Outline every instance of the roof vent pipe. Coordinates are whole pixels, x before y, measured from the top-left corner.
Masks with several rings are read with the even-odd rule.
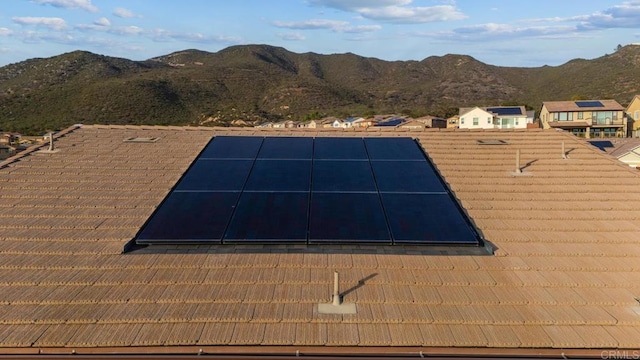
[[[516,154],[516,168],[515,173],[517,174],[521,174],[522,172],[520,164],[520,149],[517,149]]]
[[[339,273],[336,271],[334,271],[334,281],[333,288],[332,301],[328,303],[317,304],[317,309],[318,313],[323,314],[355,314],[357,310],[356,309],[356,304],[352,303],[345,304],[342,300],[342,296],[339,291]]]
[[[567,154],[565,150],[565,143],[566,142],[562,141],[562,159],[566,160],[567,158],[568,160]]]
[[[49,146],[48,151],[53,152],[54,150],[53,133],[52,131],[50,134],[49,132]]]
[[[334,306],[338,306],[342,303],[339,291],[339,273],[336,271],[334,271],[334,285],[333,290],[332,303]]]

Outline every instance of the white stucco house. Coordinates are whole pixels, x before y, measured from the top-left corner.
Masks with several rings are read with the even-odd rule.
[[[524,106],[495,106],[493,107],[487,107],[461,108],[459,114],[460,118],[459,123],[459,128],[464,129],[499,129],[522,128],[526,128],[529,116]]]

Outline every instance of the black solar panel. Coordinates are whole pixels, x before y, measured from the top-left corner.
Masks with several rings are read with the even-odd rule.
[[[140,244],[169,243],[273,243],[440,244],[479,245],[481,241],[433,166],[415,141],[409,138],[311,138],[289,137],[270,138],[246,137],[215,137],[205,148],[174,189],[157,209],[135,239]]]
[[[312,161],[308,160],[256,160],[245,187],[245,191],[299,191],[308,192],[310,188],[311,168]]]
[[[141,244],[163,243],[201,243],[220,242],[239,196],[240,192],[172,192],[153,215],[137,238],[137,242]]]
[[[211,140],[209,144],[205,148],[199,158],[200,159],[213,158],[217,159],[240,158],[253,160],[257,154],[263,141],[263,137],[244,137],[218,136]]]
[[[216,160],[203,159],[196,161],[178,184],[176,190],[220,191],[241,191],[244,185],[253,164],[253,160]]]
[[[312,157],[313,138],[305,137],[267,137],[264,140],[257,159],[311,159]]]
[[[370,160],[424,160],[424,155],[412,139],[402,137],[404,138],[365,138],[365,143]]]
[[[336,192],[375,192],[377,191],[369,161],[344,161],[327,160],[323,161],[314,161],[313,169],[312,191]]]
[[[307,242],[307,217],[309,202],[309,193],[263,192],[244,192],[241,197],[224,238],[224,242],[272,242],[276,243],[297,242]]]
[[[339,159],[353,159],[368,160],[368,158],[362,138],[342,138],[328,137],[326,138],[316,138],[314,142],[314,160],[323,160],[328,159],[332,160]]]
[[[362,243],[377,242],[383,242],[391,244],[391,240],[383,210],[377,193],[312,193],[309,230],[309,242],[358,242]]]
[[[447,194],[436,195],[392,194],[382,194],[382,200],[390,225],[392,234],[396,243],[427,243],[450,244],[478,244],[474,232],[465,220],[464,216],[452,201]]]
[[[407,192],[411,193],[420,192],[428,192],[445,193],[445,189],[439,179],[439,177],[425,160],[421,161],[372,161],[375,177],[380,192]]]
[[[604,107],[604,105],[599,101],[576,101],[575,103],[578,107],[582,108],[593,107]]]
[[[524,115],[520,107],[494,107],[490,108],[487,108],[487,111],[496,114],[500,116],[517,115]]]

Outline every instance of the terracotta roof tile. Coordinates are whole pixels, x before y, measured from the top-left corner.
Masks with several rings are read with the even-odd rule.
[[[535,347],[639,347],[637,303],[640,279],[637,218],[640,213],[640,176],[580,139],[554,131],[489,131],[361,132],[236,129],[186,129],[88,126],[77,129],[57,140],[60,153],[49,155],[28,154],[4,164],[0,175],[0,347],[46,346],[211,345],[273,345]],[[416,136],[480,232],[497,249],[493,255],[459,255],[435,250],[427,255],[416,250],[371,253],[352,248],[323,252],[279,247],[250,250],[210,246],[178,246],[152,247],[121,255],[124,246],[135,234],[211,137],[219,134],[295,136]],[[339,271],[345,301],[357,305],[356,315],[318,315],[315,304],[329,302],[335,270]],[[525,171],[533,176],[512,177],[515,150],[520,148]],[[122,141],[133,136],[158,136],[162,140],[144,147]],[[497,146],[476,145],[476,139],[506,139],[510,144]],[[570,151],[568,161],[560,158],[560,142]]]
[[[295,337],[294,344],[299,345],[323,345],[327,344],[327,324],[319,323],[311,323],[301,322],[296,324],[295,333]]]
[[[235,329],[236,323],[229,323],[211,322],[207,321],[204,325],[201,333],[198,340],[198,345],[226,345],[230,343]]]

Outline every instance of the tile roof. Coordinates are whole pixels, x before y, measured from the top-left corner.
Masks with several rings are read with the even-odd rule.
[[[415,131],[274,129],[209,129],[169,127],[85,126],[61,133],[56,140],[58,153],[42,153],[36,147],[0,164],[0,314],[0,346],[16,352],[63,347],[90,348],[180,346],[274,345],[362,347],[408,346],[472,352],[469,348],[640,348],[640,224],[640,175],[577,137],[552,130],[477,131],[419,130]],[[427,254],[414,250],[391,252],[352,248],[321,251],[275,247],[153,246],[122,254],[125,247],[213,135],[283,136],[412,136],[418,139],[482,235],[495,248],[494,254],[458,254],[439,249]],[[333,270],[339,271],[346,302],[357,303],[356,315],[319,314],[314,306],[330,300]],[[514,156],[519,148],[526,176],[513,176]],[[160,137],[156,143],[125,143],[128,137]],[[477,145],[479,139],[504,139],[510,144],[497,146]],[[561,158],[561,142],[569,154],[569,159]]]
[[[603,106],[601,107],[579,107],[576,103],[576,101],[547,101],[543,102],[543,106],[550,112],[555,112],[570,111],[574,112],[587,111],[622,111],[626,109],[616,101],[608,99],[606,100],[588,100],[584,102],[599,101]]]

